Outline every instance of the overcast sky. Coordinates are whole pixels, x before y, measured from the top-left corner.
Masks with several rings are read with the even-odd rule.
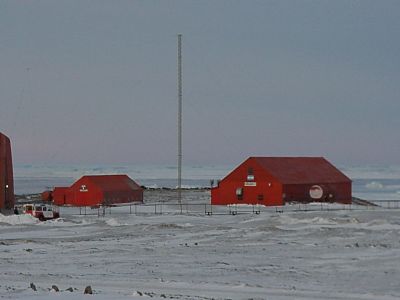
[[[177,33],[183,33],[183,148],[185,164],[228,164],[241,162],[249,156],[324,156],[337,164],[400,164],[400,1],[102,1],[27,1],[1,0],[0,8],[0,130],[11,138],[15,163],[139,163],[176,164],[177,157]]]

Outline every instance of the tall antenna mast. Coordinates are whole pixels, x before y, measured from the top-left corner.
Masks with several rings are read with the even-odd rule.
[[[178,34],[178,200],[180,207],[181,215],[182,213],[182,195],[181,191],[182,179],[182,34]]]

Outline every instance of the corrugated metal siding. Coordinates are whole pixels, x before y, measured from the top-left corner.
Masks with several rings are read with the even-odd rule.
[[[14,193],[14,189],[13,172],[12,161],[11,144],[10,139],[6,136],[0,132],[0,209],[13,209],[15,200]]]

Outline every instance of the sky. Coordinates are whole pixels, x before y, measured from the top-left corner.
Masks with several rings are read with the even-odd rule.
[[[135,164],[140,163],[175,164],[177,160],[177,34],[183,34],[183,164],[230,164],[240,162],[250,156],[323,156],[336,164],[400,164],[400,1],[254,1],[161,1],[107,1],[67,0],[25,1],[1,0],[0,8],[0,131],[11,138],[14,163]]]

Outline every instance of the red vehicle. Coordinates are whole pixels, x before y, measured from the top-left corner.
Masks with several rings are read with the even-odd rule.
[[[42,204],[24,204],[22,208],[24,214],[30,214],[35,217],[42,221],[59,218],[60,216],[59,211],[54,207],[50,205]]]

